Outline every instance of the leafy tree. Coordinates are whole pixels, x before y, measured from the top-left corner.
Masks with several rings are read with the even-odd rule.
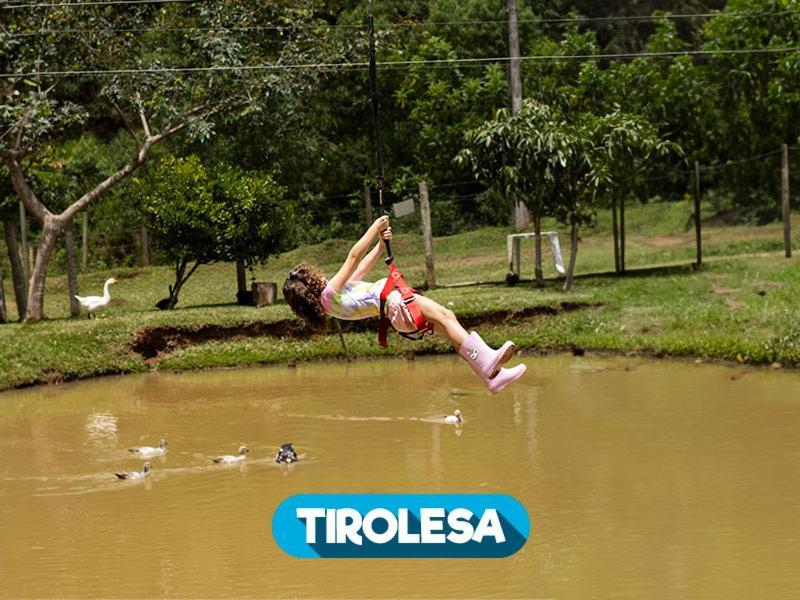
[[[594,176],[600,188],[600,197],[606,200],[612,209],[614,243],[615,269],[619,272],[625,271],[625,229],[624,212],[626,199],[636,198],[645,187],[645,177],[650,172],[647,168],[651,160],[673,154],[680,154],[681,150],[678,145],[661,139],[655,127],[642,117],[615,111],[595,121],[593,129],[588,133],[595,142],[598,151],[594,158]],[[616,214],[619,207],[619,226]]]
[[[185,158],[169,158],[164,160],[153,173],[152,182],[147,183],[141,179],[136,180],[136,190],[141,197],[148,224],[156,242],[175,266],[175,282],[170,287],[165,308],[171,309],[176,306],[181,288],[200,265],[221,261],[244,261],[246,266],[265,262],[269,257],[291,248],[296,236],[299,219],[294,204],[285,199],[285,189],[277,184],[271,176],[244,172],[236,168],[220,165],[206,169],[195,155]]]
[[[410,67],[395,94],[398,106],[406,112],[405,119],[397,125],[409,150],[406,162],[413,171],[435,182],[446,182],[453,178],[452,160],[460,149],[464,131],[475,127],[493,115],[496,110],[505,104],[505,74],[496,66],[489,67],[478,77],[467,77],[455,63],[448,69],[429,69],[423,65]],[[412,60],[452,60],[458,57],[448,43],[434,37],[421,45]]]
[[[253,23],[284,23],[291,34],[291,25],[309,19],[309,11],[256,0],[242,0],[234,3],[215,0],[201,3],[127,5],[122,7],[54,5],[46,7],[4,11],[5,22],[0,26],[0,71],[9,75],[0,79],[0,159],[9,168],[14,188],[32,215],[42,223],[43,231],[28,288],[27,321],[42,319],[46,270],[60,232],[75,215],[137,170],[146,161],[154,145],[183,130],[197,140],[207,139],[214,134],[215,119],[270,114],[279,121],[285,100],[306,93],[314,73],[304,69],[263,70],[248,68],[262,64],[306,62],[316,54],[317,44],[303,35],[289,35],[277,30],[271,34],[241,35]],[[35,188],[28,173],[30,165],[49,143],[74,135],[79,125],[107,123],[112,117],[125,126],[134,143],[126,159],[107,172],[59,212],[47,205]],[[69,76],[77,69],[85,73]]]
[[[465,133],[465,147],[457,157],[458,162],[471,168],[477,178],[488,181],[499,187],[509,197],[520,197],[526,204],[533,220],[536,236],[536,280],[542,282],[541,251],[541,240],[539,236],[542,216],[552,213],[551,201],[558,183],[556,179],[556,165],[565,165],[568,140],[563,137],[566,121],[562,112],[557,108],[532,100],[523,100],[521,110],[513,115],[509,109],[498,110],[495,118]]]

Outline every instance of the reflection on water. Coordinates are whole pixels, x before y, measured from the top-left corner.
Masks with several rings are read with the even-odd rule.
[[[0,597],[276,597],[711,598],[799,598],[800,457],[800,375],[689,364],[570,356],[527,359],[528,375],[501,395],[489,396],[457,357],[382,361],[114,378],[0,394]],[[273,509],[292,493],[508,493],[524,503],[532,519],[533,537],[517,555],[503,560],[300,560],[286,556],[275,546],[269,530]],[[152,476],[142,481],[117,481],[114,471],[140,470],[144,461],[126,450],[162,439],[170,440],[167,455],[150,458]],[[252,449],[246,460],[232,465],[214,465],[210,458],[230,452],[244,441]],[[302,461],[286,466],[273,462],[277,447],[292,441]],[[442,420],[460,408],[465,422],[457,427]]]

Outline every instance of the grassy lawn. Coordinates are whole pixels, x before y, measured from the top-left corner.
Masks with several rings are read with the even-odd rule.
[[[690,206],[683,204],[661,204],[627,209],[628,234],[626,259],[629,275],[613,276],[613,256],[608,214],[600,214],[596,228],[584,233],[578,256],[578,277],[573,294],[562,293],[547,247],[544,256],[545,275],[552,278],[542,290],[525,281],[514,287],[488,283],[502,281],[508,269],[504,228],[488,228],[434,240],[437,283],[486,282],[475,286],[437,288],[428,294],[462,316],[475,316],[492,311],[540,306],[559,307],[562,302],[587,303],[586,309],[512,319],[480,328],[489,342],[498,343],[510,336],[523,348],[545,351],[577,347],[596,351],[634,352],[668,356],[691,356],[765,364],[777,361],[786,366],[800,366],[800,271],[797,258],[784,259],[781,224],[758,227],[706,227],[704,231],[704,268],[696,272],[688,265],[694,258],[694,239],[689,220]],[[135,331],[145,327],[172,326],[189,328],[207,323],[234,325],[258,320],[269,322],[292,317],[284,303],[261,309],[235,306],[235,270],[232,264],[202,266],[184,288],[178,309],[167,312],[155,310],[155,303],[165,295],[172,276],[169,266],[86,273],[79,278],[81,294],[100,293],[104,279],[115,275],[121,282],[112,288],[113,303],[99,320],[69,319],[66,278],[49,276],[46,303],[46,322],[0,325],[0,389],[46,381],[113,373],[135,372],[153,368],[179,369],[256,364],[297,359],[340,357],[344,354],[336,334],[308,338],[238,337],[179,348],[147,363],[128,347]],[[333,240],[284,254],[256,271],[257,279],[282,282],[286,272],[302,258],[318,264],[329,273],[337,269],[351,241]],[[437,336],[416,344],[392,337],[388,352],[378,348],[375,333],[345,333],[351,354],[366,356],[415,352],[447,352],[449,346]],[[425,273],[420,235],[398,235],[393,246],[397,262],[411,282],[422,282]],[[532,240],[523,245],[523,279],[532,277]],[[565,260],[569,251],[567,234],[551,222],[544,228],[559,231]],[[6,281],[9,314],[14,314],[13,291]],[[659,269],[645,270],[653,265],[667,265]]]

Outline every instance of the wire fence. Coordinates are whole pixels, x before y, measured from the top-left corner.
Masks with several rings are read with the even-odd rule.
[[[700,165],[702,204],[702,243],[704,256],[715,256],[778,252],[784,249],[783,230],[781,223],[781,150],[777,149],[716,165]],[[625,229],[627,249],[625,259],[626,269],[639,268],[678,261],[691,262],[695,256],[696,245],[692,196],[694,170],[676,167],[670,175],[683,177],[685,181],[684,201],[643,204],[628,199]],[[156,247],[144,246],[141,224],[104,230],[102,222],[93,221],[90,211],[89,229],[86,235],[86,251],[82,247],[82,219],[76,218],[74,228],[77,264],[81,266],[81,258],[86,252],[88,270],[142,266],[145,252],[151,264],[162,262],[164,258]],[[432,212],[444,219],[459,212],[474,212],[476,203],[487,199],[487,189],[460,194],[459,189],[477,185],[475,181],[465,180],[429,186]],[[318,197],[320,217],[328,221],[336,219],[356,232],[367,224],[363,188],[351,192]],[[761,162],[767,180],[756,199],[764,211],[763,227],[749,226],[746,236],[730,228],[753,222],[754,217],[729,194],[735,192],[742,176],[742,165]],[[598,211],[596,227],[583,232],[589,248],[611,238],[613,230],[610,210],[606,207]],[[788,158],[790,204],[799,206],[794,200],[800,187],[800,146],[789,146]],[[615,269],[613,247],[609,245],[607,253],[590,252],[582,264],[582,270],[603,272]],[[419,208],[412,216],[396,219],[397,229],[413,236],[419,235]],[[66,271],[66,253],[61,241],[50,264],[52,274],[60,274]],[[419,188],[414,184],[395,191],[393,198],[406,200],[415,196]],[[27,228],[32,259],[38,239],[38,225],[30,222]],[[0,267],[7,278],[10,271],[8,251],[0,253]],[[505,268],[505,248],[499,246],[495,270]],[[565,227],[546,218],[544,228],[566,233]],[[564,234],[562,248],[566,256],[570,250]],[[796,233],[793,238],[795,249],[799,240]],[[666,176],[662,175],[648,180],[658,181]],[[504,202],[498,194],[494,202]],[[442,283],[455,283],[439,278]]]

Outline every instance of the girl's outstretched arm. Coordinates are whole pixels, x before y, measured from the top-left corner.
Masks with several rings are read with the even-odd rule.
[[[328,283],[336,292],[340,292],[343,287],[351,278],[358,268],[361,262],[368,250],[373,239],[383,231],[389,227],[389,220],[387,216],[382,216],[375,220],[375,221],[356,244],[350,250],[347,257],[338,272],[330,279]]]
[[[391,232],[391,227],[388,227],[381,232],[380,239],[373,248],[360,262],[356,270],[351,277],[352,280],[360,281],[365,279],[368,274],[378,261],[382,255],[385,247],[384,240],[391,241],[392,237]]]

